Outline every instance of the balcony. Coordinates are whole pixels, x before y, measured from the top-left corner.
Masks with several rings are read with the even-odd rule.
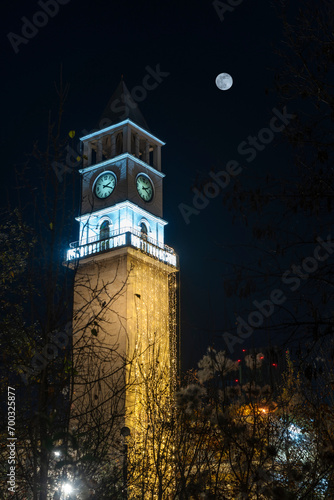
[[[98,235],[89,239],[87,243],[80,245],[78,241],[70,244],[70,249],[66,252],[66,262],[72,261],[90,256],[107,252],[115,248],[119,248],[129,246],[138,249],[144,253],[153,257],[160,261],[172,266],[178,268],[178,256],[172,248],[166,245],[161,244],[152,238],[145,236],[139,231],[132,228],[125,228],[120,231],[113,231],[109,237],[100,240]]]

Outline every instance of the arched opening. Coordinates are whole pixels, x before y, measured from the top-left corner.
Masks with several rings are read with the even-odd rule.
[[[109,241],[108,239],[110,235],[110,223],[108,220],[104,220],[106,221],[103,221],[100,227],[100,243],[101,251],[104,250],[109,249]]]
[[[141,237],[146,240],[147,240],[148,234],[148,230],[147,225],[143,222],[141,222],[140,225]]]
[[[101,224],[100,229],[100,240],[104,239],[109,237],[110,231],[110,225],[109,221],[106,220]]]

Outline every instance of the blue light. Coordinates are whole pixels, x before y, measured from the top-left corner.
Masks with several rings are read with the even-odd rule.
[[[127,152],[117,156],[94,165],[81,169],[79,169],[79,173],[85,173],[101,167],[111,167],[113,163],[115,163],[123,159],[127,158],[143,166],[155,174],[164,179],[165,175],[165,174],[159,171],[143,161],[138,158]]]
[[[121,127],[127,124],[131,125],[134,128],[141,132],[148,137],[152,139],[160,145],[162,146],[166,144],[165,143],[147,131],[130,120],[128,119],[125,120],[121,122],[105,128],[91,133],[79,139],[82,141],[85,141],[89,139],[98,137],[99,135],[103,135],[106,133]]]
[[[119,210],[123,208],[129,208],[139,215],[157,223],[164,225],[164,226],[169,223],[161,218],[155,216],[146,210],[139,207],[133,203],[128,201],[123,201],[125,202],[118,203],[112,206],[102,209],[98,211],[94,212],[94,214],[89,213],[75,218],[78,221],[88,221],[93,217],[100,217],[104,215],[107,215],[111,213]]]

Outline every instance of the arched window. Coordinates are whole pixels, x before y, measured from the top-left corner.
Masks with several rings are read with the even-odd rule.
[[[110,234],[110,225],[109,221],[106,220],[101,224],[100,229],[100,240],[102,240],[108,238]]]
[[[110,225],[109,221],[105,220],[106,221],[103,221],[100,227],[100,249],[101,251],[109,249],[109,239],[108,239],[110,235]]]
[[[146,224],[143,222],[140,223],[141,236],[143,239],[147,239],[148,234],[148,230]]]

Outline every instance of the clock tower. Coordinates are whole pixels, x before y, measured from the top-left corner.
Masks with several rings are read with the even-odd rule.
[[[164,242],[164,229],[167,223],[163,218],[163,184],[164,174],[161,169],[161,147],[165,144],[150,132],[144,119],[122,80],[104,112],[100,129],[82,137],[83,153],[83,165],[81,171],[81,210],[77,220],[80,224],[78,241],[71,244],[66,257],[71,266],[76,268],[74,294],[73,333],[73,361],[75,372],[83,383],[74,383],[77,413],[90,412],[104,404],[108,414],[116,411],[121,426],[129,433],[134,446],[139,446],[146,426],[150,425],[148,407],[152,410],[157,405],[168,406],[173,398],[178,367],[178,255]]]

